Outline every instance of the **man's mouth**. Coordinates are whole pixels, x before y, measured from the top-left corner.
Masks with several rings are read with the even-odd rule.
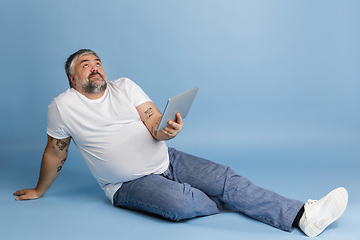
[[[104,79],[102,75],[101,74],[97,72],[94,72],[90,74],[88,78],[89,79],[93,77],[101,77],[99,78]]]

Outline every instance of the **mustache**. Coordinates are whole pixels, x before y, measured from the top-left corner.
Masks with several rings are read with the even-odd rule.
[[[89,73],[88,79],[89,79],[93,76],[98,74],[104,81],[104,78],[102,74],[96,71],[95,71],[93,72],[90,74]]]

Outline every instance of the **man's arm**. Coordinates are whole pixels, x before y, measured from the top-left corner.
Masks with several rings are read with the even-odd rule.
[[[15,191],[14,195],[18,196],[15,200],[26,200],[41,198],[50,187],[58,175],[67,158],[68,154],[68,150],[71,138],[71,137],[64,139],[55,139],[48,135],[48,142],[44,152],[41,164],[40,174],[38,182],[36,188],[32,189],[26,189]]]
[[[139,113],[141,119],[151,134],[154,138],[160,141],[167,140],[174,138],[181,130],[183,125],[183,122],[180,114],[178,112],[176,115],[176,122],[170,120],[168,123],[170,125],[160,131],[157,131],[158,126],[160,122],[162,115],[155,105],[154,103],[149,101],[142,104],[137,107],[136,108]]]

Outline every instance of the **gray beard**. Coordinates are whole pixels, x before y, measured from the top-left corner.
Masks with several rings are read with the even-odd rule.
[[[102,80],[101,84],[97,84],[90,80],[90,75],[88,78],[88,82],[86,83],[82,83],[80,86],[83,91],[88,94],[99,94],[105,91],[106,87],[107,87],[107,83],[105,79],[104,79],[102,75],[100,75],[102,79]]]
[[[107,82],[103,79],[104,80],[100,83],[102,84],[97,84],[91,81],[91,80],[86,84],[81,85],[82,88],[85,93],[92,94],[99,94],[105,91],[105,90],[107,86]]]

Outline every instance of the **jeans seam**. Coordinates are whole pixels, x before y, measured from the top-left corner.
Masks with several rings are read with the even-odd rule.
[[[283,227],[278,224],[275,223],[271,220],[265,217],[264,217],[257,215],[251,215],[247,214],[241,210],[237,207],[235,207],[238,211],[245,215],[255,219],[261,219],[266,220],[262,222],[268,223],[273,226],[282,230],[289,232],[290,232],[292,231]]]
[[[259,216],[256,215],[256,217],[260,219],[264,219],[270,223],[274,226],[285,231],[289,231],[289,230],[284,228],[278,224],[275,223],[271,220],[265,217]]]
[[[161,216],[162,215],[168,219],[169,219],[176,222],[182,220],[180,219],[176,219],[176,217],[171,217],[171,214],[167,213],[162,209],[158,207],[148,203],[139,202],[139,201],[130,200],[127,200],[123,201],[117,202],[117,204],[137,204],[143,206],[149,207],[157,210],[161,212]]]

